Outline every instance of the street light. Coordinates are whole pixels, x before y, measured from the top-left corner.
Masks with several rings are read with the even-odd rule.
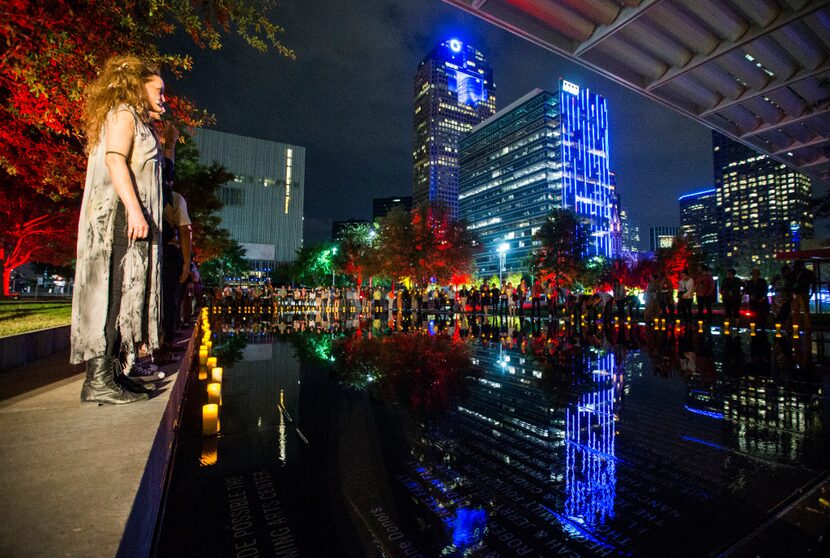
[[[498,246],[497,250],[499,257],[499,279],[500,285],[502,282],[502,273],[505,269],[506,254],[509,249],[509,243],[503,242]]]

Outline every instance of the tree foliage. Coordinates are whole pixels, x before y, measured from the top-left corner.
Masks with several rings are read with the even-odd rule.
[[[358,223],[349,225],[343,229],[337,243],[337,251],[334,255],[333,262],[335,269],[340,273],[352,277],[357,285],[361,285],[365,277],[374,273],[376,269],[376,262],[375,251],[373,250],[374,240],[377,234],[373,226],[366,223]]]
[[[476,249],[476,235],[468,229],[465,222],[453,220],[447,207],[439,204],[422,204],[408,213],[397,207],[379,221],[379,238],[377,244],[378,273],[393,279],[410,279],[424,286],[433,279],[439,283],[446,284],[452,281],[454,277],[468,276],[473,272]]]
[[[678,285],[680,273],[683,269],[688,269],[691,274],[695,275],[699,270],[704,258],[702,254],[693,250],[690,246],[688,240],[682,236],[677,236],[674,241],[671,247],[658,249],[655,256],[657,268],[670,278],[676,289]]]
[[[334,246],[327,244],[316,244],[318,245],[305,246],[298,250],[296,258],[293,265],[292,276],[295,283],[305,285],[325,285],[330,283],[333,266],[333,252]]]
[[[65,260],[71,257],[86,161],[82,123],[84,87],[95,77],[104,60],[115,54],[130,53],[155,60],[176,77],[191,68],[192,60],[187,56],[160,52],[156,45],[159,38],[183,29],[199,46],[217,49],[221,47],[220,33],[232,29],[260,52],[270,50],[293,59],[295,54],[278,40],[282,29],[265,15],[274,5],[273,0],[208,0],[201,2],[174,0],[125,0],[117,3],[100,0],[6,0],[0,8],[0,181],[3,185],[0,203],[4,209],[14,203],[27,205],[19,211],[4,211],[0,237],[0,259],[4,268],[13,268],[32,260]],[[203,125],[212,119],[185,98],[168,95],[168,102],[178,124]]]
[[[235,241],[231,240],[228,246],[224,249],[222,253],[216,257],[203,262],[200,267],[200,273],[204,283],[209,286],[223,286],[227,277],[241,277],[248,271],[248,265],[246,259],[246,250],[240,244]]]
[[[589,227],[572,211],[565,209],[553,209],[534,236],[534,240],[540,241],[541,246],[532,252],[529,258],[530,269],[536,275],[541,277],[543,281],[551,281],[556,287],[568,287],[574,285],[586,271],[586,256],[590,235]]]
[[[200,164],[198,150],[194,141],[183,133],[176,150],[176,159],[174,189],[185,198],[192,225],[194,251],[202,262],[219,257],[224,251],[230,249],[234,244],[228,231],[221,227],[221,220],[218,214],[223,206],[217,195],[220,187],[235,177],[217,163],[207,166]]]

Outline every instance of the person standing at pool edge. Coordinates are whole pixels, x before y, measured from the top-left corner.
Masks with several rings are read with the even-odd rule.
[[[164,84],[157,67],[135,56],[127,55],[108,58],[99,77],[88,86],[85,119],[89,159],[80,217],[71,326],[71,363],[86,362],[87,368],[81,395],[81,401],[103,404],[122,404],[147,399],[146,390],[121,373],[119,358],[122,346],[128,351],[145,342],[151,350],[159,347],[160,309],[160,227],[162,211],[160,151],[157,138],[149,123],[164,112]]]

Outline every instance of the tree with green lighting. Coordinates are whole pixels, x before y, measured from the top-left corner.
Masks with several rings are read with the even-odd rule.
[[[305,246],[297,251],[297,256],[293,265],[292,275],[294,282],[305,285],[312,285],[316,286],[330,284],[333,267],[333,259],[336,253],[336,246],[328,244],[316,244],[318,245]]]
[[[360,223],[350,225],[343,229],[337,242],[337,251],[334,255],[333,263],[337,272],[353,278],[359,288],[366,276],[374,274],[376,262],[374,243],[378,235],[373,225]]]
[[[226,277],[242,277],[248,270],[248,264],[246,260],[246,250],[240,244],[230,239],[229,243],[220,255],[214,258],[208,260],[201,264],[200,269],[200,273],[203,278],[206,285],[223,287]]]

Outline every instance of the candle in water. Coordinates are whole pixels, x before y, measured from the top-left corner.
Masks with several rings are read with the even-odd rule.
[[[222,402],[221,397],[221,383],[212,382],[207,385],[208,402],[209,404],[213,403],[221,406]]]
[[[219,432],[218,404],[207,404],[203,406],[203,413],[202,420],[203,436],[209,436],[215,435]]]

